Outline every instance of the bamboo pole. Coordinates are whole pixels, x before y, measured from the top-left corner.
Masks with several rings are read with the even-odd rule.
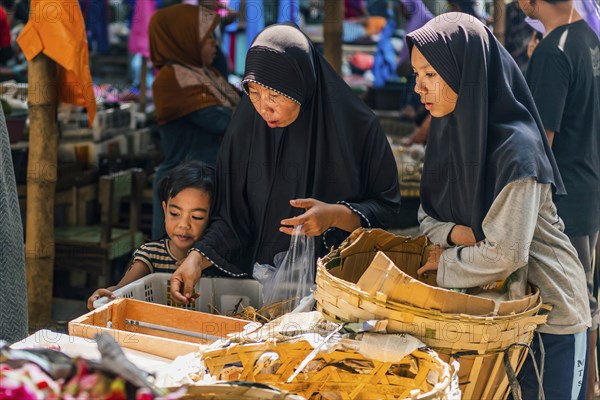
[[[504,0],[494,0],[493,31],[494,35],[503,46],[505,44],[506,22],[506,5]]]
[[[324,2],[324,9],[325,13],[324,20],[324,54],[327,61],[329,62],[336,72],[341,75],[342,55],[342,38],[343,30],[344,2],[341,0],[328,0]]]
[[[27,174],[26,263],[29,306],[29,327],[36,330],[48,324],[51,319],[53,270],[54,266],[54,201],[57,172],[57,98],[58,84],[56,63],[44,54],[40,54],[28,63],[28,100],[30,124],[29,143],[29,154]]]

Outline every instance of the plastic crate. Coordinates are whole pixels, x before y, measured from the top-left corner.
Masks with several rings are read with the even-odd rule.
[[[173,302],[170,295],[170,283],[171,273],[154,273],[146,276],[114,291],[113,294],[118,298],[130,298],[143,301],[193,310],[210,313],[218,313],[224,315],[230,314],[241,301],[241,307],[252,306],[258,310],[262,305],[262,285],[253,279],[241,279],[214,277],[203,277],[195,284],[195,291],[201,294],[199,298],[187,305],[180,305]],[[108,302],[108,298],[104,297],[94,302],[94,307],[97,308]]]

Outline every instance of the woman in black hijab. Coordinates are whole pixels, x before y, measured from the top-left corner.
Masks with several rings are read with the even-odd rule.
[[[183,302],[187,301],[202,269],[212,264],[228,275],[239,277],[251,277],[254,262],[273,264],[274,255],[288,249],[293,226],[303,224],[303,230],[307,235],[324,237],[316,243],[316,255],[323,255],[328,247],[339,244],[348,233],[359,227],[385,227],[399,211],[400,198],[396,164],[387,140],[375,115],[352,91],[316,50],[308,38],[295,26],[283,24],[269,26],[259,34],[248,52],[243,83],[246,94],[238,106],[223,141],[217,162],[215,210],[210,226],[172,278],[173,297]]]
[[[542,299],[553,306],[546,325],[539,326],[533,345],[539,363],[542,356],[539,351],[540,341],[545,349],[543,390],[548,398],[577,398],[581,387],[578,383],[585,372],[586,329],[591,324],[585,276],[576,253],[563,231],[564,225],[557,214],[551,197],[565,194],[561,178],[528,87],[516,63],[483,24],[467,14],[449,13],[441,15],[407,36],[417,83],[415,90],[433,117],[425,159],[421,190],[422,206],[419,213],[421,229],[438,246],[418,273],[437,272],[437,285],[449,288],[471,288],[504,282],[509,298],[523,296],[528,282],[539,287]],[[538,387],[529,358],[520,374],[524,398],[538,398]]]

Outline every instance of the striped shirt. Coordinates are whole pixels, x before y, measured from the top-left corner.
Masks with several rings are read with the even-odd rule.
[[[150,273],[173,273],[178,267],[176,264],[177,260],[169,249],[168,243],[169,239],[162,239],[160,240],[146,243],[139,247],[133,254],[133,261],[140,261],[147,265],[150,270]]]

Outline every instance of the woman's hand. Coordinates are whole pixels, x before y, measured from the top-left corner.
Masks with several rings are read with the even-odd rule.
[[[102,297],[107,297],[110,299],[114,299],[115,297],[112,292],[108,289],[104,288],[99,288],[88,298],[87,305],[88,310],[94,310],[93,302],[94,304],[94,302]]]
[[[334,227],[350,232],[359,227],[360,227],[360,217],[347,207],[341,204],[331,204],[319,201],[312,198],[302,199],[291,200],[290,203],[293,207],[304,208],[306,212],[296,217],[285,219],[281,221],[282,227],[278,230],[291,236],[295,227],[301,224],[303,225],[303,233],[308,236],[319,236],[328,229]]]
[[[171,285],[170,289],[171,297],[177,304],[187,304],[199,297],[199,294],[194,292],[195,285],[201,277],[203,269],[210,265],[200,253],[196,251],[191,251],[176,270],[171,277]]]
[[[441,247],[436,245],[432,245],[427,247],[427,255],[426,262],[417,271],[418,276],[423,277],[421,276],[426,276],[428,272],[437,272],[439,264],[439,260],[443,251]]]
[[[452,229],[450,235],[450,242],[456,246],[474,246],[477,242],[474,235],[473,230],[469,227],[461,225],[455,225]]]
[[[290,203],[293,207],[304,208],[306,212],[298,216],[282,220],[280,225],[287,225],[280,227],[280,231],[289,235],[293,233],[294,227],[301,224],[303,225],[303,233],[308,236],[318,236],[331,227],[334,226],[335,220],[336,208],[340,205],[326,203],[310,198],[302,199],[291,200]]]

